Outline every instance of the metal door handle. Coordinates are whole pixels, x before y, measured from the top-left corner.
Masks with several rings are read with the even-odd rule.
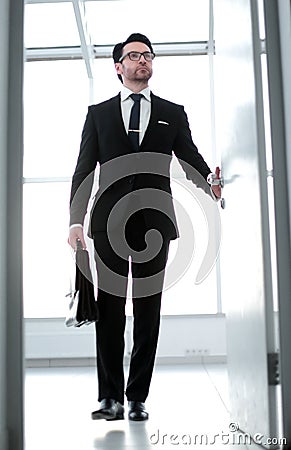
[[[220,185],[222,189],[224,186],[224,181],[223,177],[217,178],[215,173],[210,173],[207,177],[207,181],[209,185]]]

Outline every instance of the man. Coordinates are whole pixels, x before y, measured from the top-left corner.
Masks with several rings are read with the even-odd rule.
[[[89,234],[94,240],[98,278],[98,300],[100,319],[96,325],[97,365],[100,408],[92,413],[92,419],[116,420],[124,418],[124,381],[123,366],[126,292],[130,258],[133,284],[134,341],[125,393],[128,401],[129,420],[145,420],[149,418],[144,403],[148,395],[154,364],[159,331],[161,296],[170,240],[178,238],[178,233],[171,193],[169,174],[170,163],[173,151],[180,160],[188,178],[210,194],[211,190],[205,181],[211,172],[192,140],[187,118],[183,107],[155,96],[148,87],[148,82],[152,75],[152,67],[154,56],[152,45],[146,36],[136,33],[114,47],[113,57],[117,74],[123,84],[120,94],[100,104],[89,107],[83,131],[79,157],[72,182],[71,199],[71,215],[69,241],[72,247],[76,249],[76,240],[80,240],[85,249],[85,244],[82,226],[92,186],[94,169],[100,164],[99,188],[92,208]],[[187,167],[193,167],[204,183],[192,176]],[[220,198],[220,186],[212,186],[215,197]],[[152,252],[153,258],[146,258]],[[156,203],[151,208],[150,201]]]

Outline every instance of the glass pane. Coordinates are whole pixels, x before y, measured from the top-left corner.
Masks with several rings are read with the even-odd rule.
[[[122,85],[118,78],[115,70],[114,63],[112,58],[103,58],[101,59],[96,59],[94,62],[94,103],[98,103],[108,99],[117,94],[120,90]]]
[[[179,202],[182,207],[187,213],[191,219],[193,234],[193,251],[189,252],[189,256],[184,255],[181,262],[181,253],[179,258],[177,257],[178,247],[184,244],[190,248],[192,247],[191,237],[187,235],[183,229],[178,211],[176,211],[180,234],[180,238],[170,243],[170,249],[165,281],[165,290],[163,294],[162,310],[163,314],[213,314],[217,312],[216,271],[214,267],[206,279],[199,285],[194,284],[198,272],[203,260],[204,255],[206,251],[208,239],[208,227],[205,218],[204,213],[193,196],[183,185],[178,183],[174,180],[171,184],[174,199]],[[171,265],[173,265],[174,270],[171,268],[172,273],[169,277]],[[182,266],[186,268],[184,273]]]
[[[25,8],[25,35],[24,39],[25,47],[46,47],[73,46],[80,45],[80,41],[72,3],[68,2],[66,3],[57,3],[27,4]]]
[[[89,86],[84,61],[48,61],[44,62],[30,62],[25,64],[24,103],[24,177],[71,176],[74,170],[78,153],[82,130],[89,100]]]
[[[61,317],[65,315],[66,309],[65,295],[70,291],[70,281],[73,256],[67,243],[69,216],[69,195],[70,187],[69,183],[45,183],[41,184],[24,184],[24,191],[24,306],[24,317]]]
[[[154,64],[154,73],[150,85],[153,92],[161,97],[182,105],[184,106],[187,114],[194,142],[197,146],[202,154],[210,166],[211,144],[210,98],[209,65],[207,56],[172,56],[170,57],[160,57],[155,59]]]
[[[89,2],[86,3],[86,8],[88,15],[88,23],[90,32],[92,36],[92,40],[94,44],[114,44],[118,42],[123,41],[132,33],[137,31],[148,36],[152,43],[193,41],[208,40],[208,31],[209,21],[208,17],[209,9],[209,5],[207,0],[189,0],[171,1],[167,0],[149,1],[146,4],[140,0],[107,1]]]

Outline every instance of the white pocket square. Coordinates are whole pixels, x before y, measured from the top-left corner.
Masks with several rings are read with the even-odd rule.
[[[165,125],[169,125],[169,123],[161,120],[159,120],[158,123],[161,124]]]

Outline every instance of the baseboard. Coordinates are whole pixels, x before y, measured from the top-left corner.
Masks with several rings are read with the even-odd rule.
[[[163,357],[157,357],[156,362],[157,365],[177,365],[182,364],[180,365],[191,364],[226,364],[227,362],[227,356],[225,355],[208,355],[200,356],[196,355],[198,356],[193,356],[187,357],[189,356]]]
[[[34,368],[57,367],[91,367],[96,365],[96,358],[44,358],[42,359],[26,359],[25,364],[26,368]],[[226,355],[205,355],[203,356],[197,356],[183,357],[185,356],[177,357],[156,357],[156,365],[169,365],[202,364],[224,364],[228,361]],[[127,355],[124,359],[125,366],[129,365],[129,358]]]

